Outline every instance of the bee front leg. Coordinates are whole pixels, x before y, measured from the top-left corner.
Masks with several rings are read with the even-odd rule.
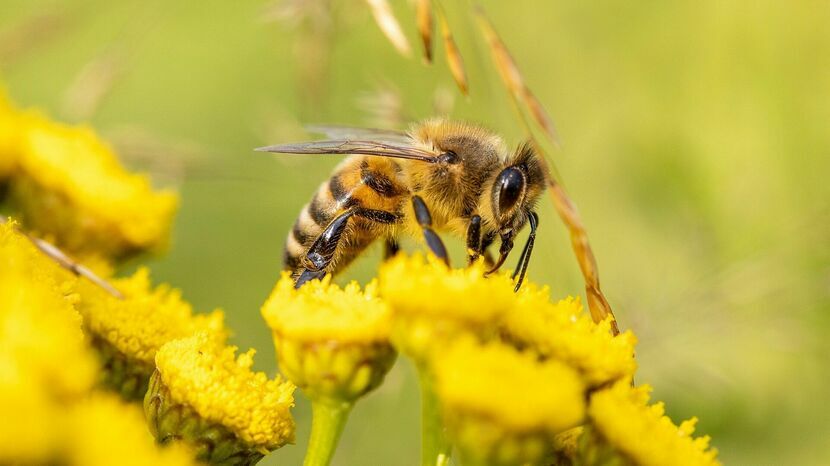
[[[440,259],[449,265],[449,259],[447,251],[441,239],[438,235],[432,228],[432,220],[431,215],[426,205],[420,196],[416,195],[412,197],[412,201],[416,219],[422,231],[427,244],[431,251]]]
[[[532,253],[538,225],[538,215],[534,212],[530,212],[528,219],[530,224],[531,230],[522,252],[518,263],[511,277],[514,280],[518,275],[518,280],[515,286],[515,291],[519,290],[523,282],[529,263]]]
[[[482,249],[481,226],[481,217],[478,215],[473,215],[470,220],[467,230],[467,234],[466,245],[468,257],[468,264],[471,265],[479,258],[483,251]]]

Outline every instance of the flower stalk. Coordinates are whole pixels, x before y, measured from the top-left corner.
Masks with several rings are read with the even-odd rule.
[[[354,403],[333,400],[317,399],[312,401],[312,412],[313,416],[311,432],[303,466],[328,466],[330,463]]]
[[[432,378],[424,368],[419,368],[418,372],[421,394],[422,433],[421,452],[421,466],[448,466],[451,455],[452,446],[447,438],[445,429],[440,412],[440,405],[435,392]]]

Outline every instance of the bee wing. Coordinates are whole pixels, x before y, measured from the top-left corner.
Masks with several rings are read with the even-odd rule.
[[[432,163],[438,162],[437,153],[410,144],[406,144],[368,140],[358,140],[339,139],[335,140],[328,140],[285,144],[268,146],[255,149],[255,151],[290,154],[357,154],[416,160]]]
[[[365,128],[341,125],[320,125],[317,124],[304,126],[307,132],[321,134],[331,140],[368,140],[385,142],[403,144],[407,144],[411,143],[412,139],[406,132],[397,130],[373,128]]]

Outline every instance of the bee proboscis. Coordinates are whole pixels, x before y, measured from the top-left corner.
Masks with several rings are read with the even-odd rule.
[[[515,236],[526,224],[530,224],[531,231],[513,275],[518,289],[523,281],[533,248],[539,218],[532,208],[546,187],[546,175],[540,157],[527,142],[511,152],[499,136],[476,125],[440,119],[431,119],[415,125],[407,132],[339,127],[312,127],[329,136],[328,140],[268,146],[256,150],[290,154],[343,154],[348,156],[319,187],[310,202],[304,206],[285,243],[284,267],[292,271],[297,288],[309,280],[339,272],[376,240],[385,240],[387,257],[397,252],[397,240],[401,235],[422,236],[430,250],[438,257],[448,262],[447,250],[437,232],[446,232],[466,239],[468,260],[472,262],[482,255],[489,257],[488,248],[500,238],[499,257],[491,266],[488,274],[500,269],[512,249]]]

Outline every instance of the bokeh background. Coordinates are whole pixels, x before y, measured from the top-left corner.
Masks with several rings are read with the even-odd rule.
[[[671,1],[572,0],[507,2],[482,1],[532,87],[557,122],[564,146],[551,155],[583,216],[601,269],[602,283],[622,326],[638,334],[639,382],[650,382],[675,421],[695,415],[727,464],[830,464],[827,393],[830,371],[830,182],[830,3],[818,0],[729,2],[715,0]],[[456,91],[439,48],[436,65],[426,67],[420,58],[411,3],[392,2],[414,49],[408,60],[397,53],[374,24],[364,2],[355,0],[201,1],[3,0],[0,6],[0,77],[19,106],[36,106],[65,121],[87,121],[115,145],[127,165],[152,172],[157,184],[180,188],[182,203],[169,253],[147,259],[156,280],[172,282],[199,310],[225,309],[237,345],[258,349],[257,367],[274,374],[273,347],[258,310],[278,276],[283,239],[299,210],[337,162],[336,157],[301,158],[275,157],[252,152],[256,146],[309,138],[302,128],[306,122],[398,126],[439,112],[489,125],[515,145],[522,133],[477,31],[468,2],[443,2],[467,66],[472,95],[466,99]],[[418,456],[418,397],[412,368],[401,360],[381,389],[356,406],[334,464],[412,465]],[[582,283],[563,227],[546,198],[541,209],[541,235],[530,270],[531,279],[552,285],[555,295],[582,294]],[[310,424],[309,406],[298,393],[298,444],[275,452],[261,464],[300,464]],[[372,277],[381,253],[375,249],[340,278],[365,281]],[[463,257],[460,240],[450,240],[457,262]]]

